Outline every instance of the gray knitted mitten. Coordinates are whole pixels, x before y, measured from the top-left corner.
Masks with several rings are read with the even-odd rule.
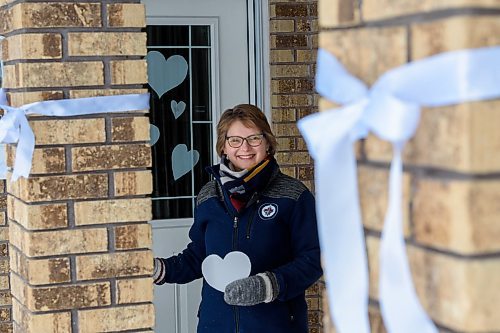
[[[279,288],[275,274],[271,272],[266,272],[231,282],[231,283],[226,286],[224,294],[224,299],[229,305],[248,306],[256,305],[263,302],[268,303],[274,301],[277,297],[279,293]]]

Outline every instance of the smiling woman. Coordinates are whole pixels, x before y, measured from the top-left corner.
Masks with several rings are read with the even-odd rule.
[[[262,18],[257,18],[257,3],[265,1],[225,0],[204,1],[200,0],[144,0],[147,19],[148,76],[151,95],[150,112],[153,159],[152,171],[153,175],[153,246],[155,255],[165,257],[181,251],[189,242],[188,231],[192,224],[197,195],[203,186],[212,177],[203,169],[219,160],[214,146],[216,139],[216,123],[223,109],[239,103],[253,103],[263,99],[257,95],[257,85],[267,81],[257,77],[257,64],[267,63],[256,49],[263,50],[256,37],[255,26]],[[165,333],[191,333],[196,331],[198,310],[200,302],[201,280],[184,285],[173,285],[155,289],[156,330]]]
[[[155,258],[155,284],[175,283],[182,284],[203,277],[202,299],[199,311],[198,333],[268,332],[279,333],[308,333],[307,308],[304,291],[322,275],[316,220],[314,199],[311,193],[301,182],[282,173],[274,157],[277,141],[264,114],[258,107],[248,104],[240,104],[224,112],[218,124],[216,149],[221,158],[221,162],[206,169],[215,178],[204,185],[197,197],[193,226],[189,232],[190,242],[180,254],[164,258]],[[231,268],[216,272],[225,276],[213,276],[213,270],[206,270],[208,260],[231,257],[240,254],[250,262],[249,273],[233,281],[227,280],[227,275],[234,276]],[[213,281],[225,281],[225,285],[214,285]]]

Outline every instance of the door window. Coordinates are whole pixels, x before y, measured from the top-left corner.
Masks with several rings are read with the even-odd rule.
[[[151,135],[153,155],[153,219],[189,218],[193,216],[194,202],[196,195],[209,178],[203,167],[213,163],[213,112],[212,89],[214,85],[212,77],[213,69],[212,25],[147,25],[148,46],[147,56],[149,89],[151,94],[150,101]]]

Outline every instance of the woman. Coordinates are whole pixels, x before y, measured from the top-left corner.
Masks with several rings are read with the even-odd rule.
[[[260,109],[252,105],[242,104],[224,112],[218,124],[216,149],[221,159],[220,164],[207,168],[214,178],[202,188],[197,198],[194,222],[189,233],[191,241],[182,253],[167,259],[155,258],[155,283],[187,283],[202,276],[201,264],[208,255],[215,254],[223,258],[231,251],[241,251],[249,257],[251,262],[251,272],[249,277],[235,281],[227,285],[224,293],[213,288],[204,281],[199,312],[198,332],[223,333],[235,332],[248,333],[307,333],[307,309],[304,291],[322,275],[316,221],[314,197],[300,181],[282,174],[274,158],[277,143],[264,114]]]

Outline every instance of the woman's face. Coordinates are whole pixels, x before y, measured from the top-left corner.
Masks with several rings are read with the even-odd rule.
[[[256,146],[250,146],[248,140],[244,140],[241,146],[237,148],[230,147],[228,140],[226,139],[224,146],[224,152],[236,170],[236,171],[240,171],[244,169],[248,169],[254,166],[263,160],[267,155],[268,144],[265,136],[262,136],[262,141],[260,145]],[[254,139],[249,141],[254,145],[256,144],[255,137],[252,136],[263,134],[261,130],[253,125],[248,127],[240,121],[236,119],[230,126],[225,137],[239,136],[237,137],[246,138],[250,137]]]

